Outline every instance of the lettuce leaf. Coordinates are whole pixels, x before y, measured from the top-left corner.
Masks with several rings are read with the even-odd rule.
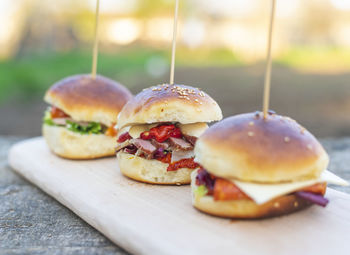
[[[80,125],[80,124],[73,121],[67,120],[66,119],[66,124],[65,126],[61,125],[58,125],[54,123],[51,117],[51,114],[49,110],[48,110],[44,112],[43,123],[50,126],[57,126],[66,127],[68,130],[82,134],[103,134],[104,132],[103,128],[101,124],[95,122],[91,122],[86,125]]]
[[[52,121],[51,114],[49,111],[45,111],[43,119],[44,124],[50,125],[51,126],[55,126],[56,124]]]
[[[201,196],[199,197],[205,196],[208,192],[208,190],[205,185],[199,185],[201,186],[197,186],[199,187],[194,191],[196,195]]]
[[[68,126],[66,126],[68,130],[82,134],[102,134],[104,133],[103,130],[101,123],[91,122],[84,126],[72,121],[68,120],[66,121],[67,125]]]

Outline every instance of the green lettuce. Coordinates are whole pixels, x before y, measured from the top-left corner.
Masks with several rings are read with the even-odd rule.
[[[208,190],[205,185],[199,185],[201,186],[197,186],[199,187],[194,191],[196,195],[201,196],[199,197],[205,196],[208,192]]]
[[[43,123],[50,126],[57,126],[66,127],[68,130],[82,134],[103,134],[104,132],[103,128],[101,124],[95,122],[91,122],[86,125],[81,125],[78,123],[68,120],[66,120],[66,124],[65,126],[61,125],[58,125],[53,122],[50,111],[45,111],[45,113],[43,119]]]
[[[101,134],[105,133],[103,131],[102,125],[99,123],[94,122],[90,122],[86,125],[83,126],[79,124],[69,120],[66,121],[67,125],[68,126],[66,126],[68,130],[82,134]]]
[[[56,124],[52,121],[51,114],[49,111],[45,111],[43,119],[44,124],[50,125],[51,126],[55,126]]]

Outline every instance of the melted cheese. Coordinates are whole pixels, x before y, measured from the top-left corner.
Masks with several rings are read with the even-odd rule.
[[[208,127],[207,123],[199,122],[198,123],[188,124],[180,124],[179,127],[180,128],[182,133],[188,135],[198,137],[204,133],[204,132]]]
[[[133,138],[139,138],[141,133],[142,133],[149,130],[153,127],[157,126],[157,124],[143,124],[141,125],[135,125],[130,127],[129,132],[130,136]]]
[[[318,179],[289,183],[267,184],[253,183],[245,182],[234,180],[229,180],[232,182],[251,198],[258,204],[262,204],[275,198],[301,189],[308,186],[318,183],[326,182],[330,184],[334,184],[338,185],[345,186],[349,185],[349,183],[343,179],[330,172],[325,170]]]

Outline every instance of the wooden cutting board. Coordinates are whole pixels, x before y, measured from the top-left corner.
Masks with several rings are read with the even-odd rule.
[[[201,255],[210,254],[258,254],[262,255],[283,254],[318,254],[350,254],[350,195],[329,189],[326,196],[330,199],[330,204],[325,208],[314,206],[300,212],[288,216],[258,221],[245,221],[222,219],[206,215],[197,211],[191,206],[190,186],[162,186],[142,184],[123,177],[119,171],[115,158],[81,161],[74,161],[58,158],[50,152],[42,138],[35,138],[15,144],[9,154],[9,162],[13,169],[67,207],[114,242],[128,251],[137,254],[197,254]]]

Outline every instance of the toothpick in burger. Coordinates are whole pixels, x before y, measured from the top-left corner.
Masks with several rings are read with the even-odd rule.
[[[118,118],[119,138],[118,136],[117,155],[119,167],[124,175],[138,181],[156,184],[190,184],[190,175],[193,170],[198,168],[198,164],[193,161],[194,154],[193,149],[197,139],[208,127],[207,122],[222,120],[222,113],[220,108],[216,102],[208,95],[202,91],[196,88],[184,85],[174,85],[164,84],[145,89],[132,99],[125,105]]]
[[[50,106],[45,113],[42,130],[45,139],[50,149],[56,154],[62,157],[72,159],[89,159],[115,155],[115,141],[117,136],[117,132],[115,128],[117,116],[126,102],[132,98],[132,94],[126,88],[115,81],[105,77],[98,75],[94,79],[91,75],[87,74],[68,77],[54,84],[46,93],[45,100]]]
[[[325,150],[313,135],[291,118],[281,116],[271,112],[265,120],[261,112],[238,115],[224,119],[207,129],[197,142],[195,148],[195,160],[201,167],[192,173],[192,183],[193,203],[194,207],[201,211],[212,215],[232,218],[255,219],[282,215],[294,212],[312,205],[326,206],[329,201],[324,197],[328,183],[340,185],[349,185],[346,181],[328,171],[329,158]]]

